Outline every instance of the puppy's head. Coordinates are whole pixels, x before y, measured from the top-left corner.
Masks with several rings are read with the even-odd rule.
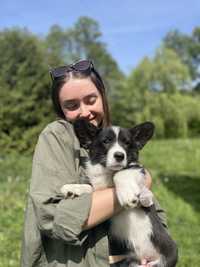
[[[138,125],[130,129],[121,128],[116,126],[109,127],[105,128],[99,128],[95,126],[83,119],[75,121],[74,126],[75,132],[80,142],[81,146],[89,150],[89,154],[90,160],[92,164],[100,164],[109,169],[116,171],[127,167],[130,163],[138,161],[138,153],[153,135],[154,129],[154,125],[150,122],[146,122]]]

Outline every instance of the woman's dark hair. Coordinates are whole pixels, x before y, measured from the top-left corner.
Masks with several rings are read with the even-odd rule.
[[[100,94],[102,98],[104,113],[104,117],[102,122],[102,126],[106,126],[110,125],[110,115],[107,98],[106,96],[105,87],[102,79],[99,73],[93,67],[90,72],[86,72],[74,70],[73,69],[68,72],[63,76],[53,80],[52,82],[51,95],[53,106],[56,113],[60,118],[66,119],[66,118],[61,108],[59,98],[59,94],[62,87],[65,83],[71,79],[80,79],[89,78],[93,83],[96,87]]]

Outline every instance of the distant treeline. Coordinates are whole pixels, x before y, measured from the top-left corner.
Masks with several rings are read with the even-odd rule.
[[[26,29],[13,28],[0,31],[0,152],[8,152],[14,149],[21,152],[28,152],[32,151],[39,133],[46,124],[55,119],[50,97],[50,91],[51,83],[49,75],[49,68],[69,63],[81,58],[92,59],[103,78],[108,92],[112,114],[113,123],[128,127],[145,120],[152,120],[156,126],[156,138],[197,137],[200,133],[200,27],[196,27],[190,35],[186,35],[176,30],[168,33],[152,58],[145,57],[127,76],[121,71],[118,65],[106,48],[106,44],[102,42],[102,34],[98,23],[89,17],[80,17],[73,27],[64,29],[57,25],[52,26],[45,37],[40,37],[33,34]]]

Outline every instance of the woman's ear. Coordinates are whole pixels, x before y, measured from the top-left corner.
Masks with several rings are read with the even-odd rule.
[[[130,129],[133,138],[134,144],[135,142],[139,150],[142,149],[145,144],[152,138],[154,131],[155,127],[153,123],[148,121],[141,124],[135,126],[134,128]]]
[[[81,119],[77,119],[73,124],[75,133],[80,142],[81,146],[87,149],[88,149],[93,141],[99,130],[99,128],[94,125],[90,123],[86,120],[82,118]]]

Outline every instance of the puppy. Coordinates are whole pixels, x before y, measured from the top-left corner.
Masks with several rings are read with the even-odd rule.
[[[78,196],[84,193],[90,193],[94,190],[115,186],[118,200],[121,206],[126,208],[118,214],[111,218],[109,233],[118,243],[125,244],[128,250],[125,266],[134,267],[138,267],[142,259],[146,259],[151,267],[174,267],[177,262],[177,248],[175,243],[171,238],[159,219],[153,203],[151,193],[145,186],[145,174],[144,169],[138,164],[138,153],[153,135],[154,129],[154,125],[150,122],[146,122],[138,125],[130,129],[121,128],[116,126],[105,128],[98,128],[84,120],[80,119],[74,123],[74,128],[81,145],[88,150],[89,155],[89,159],[85,162],[85,166],[88,180],[88,184],[70,184],[64,185],[61,189],[62,194],[66,197],[73,197]]]

